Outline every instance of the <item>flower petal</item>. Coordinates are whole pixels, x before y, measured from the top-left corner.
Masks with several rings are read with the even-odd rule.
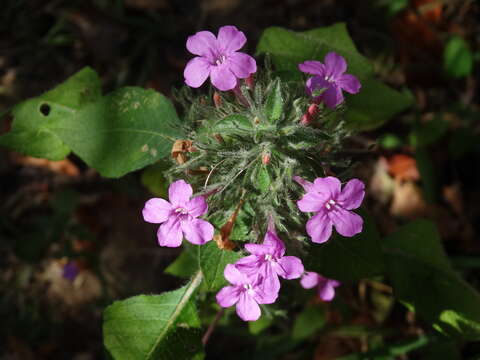
[[[230,25],[224,26],[219,29],[218,34],[218,45],[222,52],[227,52],[227,53],[236,51],[243,47],[247,40],[243,32],[238,30],[235,26]]]
[[[318,289],[318,295],[322,300],[326,301],[330,301],[334,298],[335,294],[335,290],[333,286],[327,281],[324,281],[319,284]]]
[[[319,283],[320,277],[318,273],[314,272],[306,272],[302,277],[300,282],[303,288],[308,289],[315,287]]]
[[[363,200],[365,193],[365,186],[363,182],[357,179],[352,179],[348,181],[339,195],[336,200],[344,209],[349,210],[355,209],[359,207]]]
[[[198,245],[202,245],[213,239],[214,229],[213,225],[206,221],[201,219],[192,219],[190,220],[185,220],[181,222],[181,228],[185,235],[185,237],[190,243]]]
[[[332,84],[326,80],[325,79],[324,77],[319,76],[315,76],[311,78],[309,78],[306,82],[306,89],[307,93],[311,96],[316,95],[323,89],[323,92],[319,95],[321,96],[315,96],[315,99],[320,99],[323,94],[326,90],[332,86]],[[315,94],[313,93],[318,92]]]
[[[214,34],[209,31],[200,31],[193,35],[188,37],[186,44],[187,49],[190,53],[204,57],[212,63],[214,63],[216,57],[218,52],[218,45],[217,40]]]
[[[332,222],[328,217],[326,212],[320,212],[311,218],[310,218],[306,225],[306,229],[308,234],[312,239],[313,243],[323,243],[329,240],[332,233]]]
[[[271,249],[267,246],[260,244],[246,243],[248,244],[245,244],[244,248],[250,253],[257,256],[261,256],[272,253],[271,252]]]
[[[341,208],[341,207],[337,207],[328,213],[328,215],[334,225],[336,229],[339,234],[346,237],[350,237],[355,235],[361,232],[363,227],[363,219],[357,214],[347,210]]]
[[[170,202],[174,208],[178,206],[185,206],[189,200],[193,193],[193,190],[191,186],[183,180],[178,180],[170,184],[168,191],[169,193],[169,198]]]
[[[237,303],[239,299],[240,294],[240,290],[236,287],[232,286],[226,286],[221,289],[216,295],[216,299],[218,304],[222,307],[226,308],[231,306]]]
[[[312,189],[313,185],[314,184],[304,179],[299,176],[293,176],[293,180],[295,181],[303,187],[306,192],[308,192]]]
[[[315,75],[320,75],[318,76],[324,77],[325,75],[325,65],[318,61],[310,60],[311,61],[306,61],[298,65],[299,70],[302,72]]]
[[[361,87],[361,84],[358,79],[354,75],[348,74],[344,74],[340,76],[340,77],[336,82],[337,86],[351,94],[355,94],[359,92]]]
[[[172,210],[171,204],[167,201],[161,198],[152,198],[146,202],[142,212],[143,217],[146,222],[153,223],[162,223],[168,220]]]
[[[302,275],[304,271],[304,267],[301,260],[297,257],[293,256],[284,256],[278,260],[278,268],[276,268],[278,275],[284,278],[289,280],[298,278]],[[279,268],[280,272],[277,270]]]
[[[188,202],[185,206],[185,208],[188,212],[188,214],[194,217],[198,217],[205,214],[208,210],[208,205],[206,201],[204,196],[197,196],[188,201]]]
[[[247,276],[238,269],[235,265],[231,264],[227,264],[225,267],[224,272],[224,277],[225,277],[227,281],[234,285],[241,285],[249,283],[249,280]]]
[[[255,59],[249,55],[239,52],[235,52],[228,56],[226,64],[237,78],[241,78],[242,79],[247,78],[251,74],[256,72],[257,68]]]
[[[206,58],[202,57],[195,57],[189,61],[186,66],[184,70],[184,75],[185,83],[189,86],[194,88],[198,88],[204,83],[210,74],[210,69],[212,65],[210,63]]]
[[[343,57],[334,52],[330,52],[324,57],[325,69],[325,75],[332,79],[336,81],[347,69],[347,63]]]
[[[272,304],[277,300],[280,288],[280,282],[276,274],[271,274],[275,276],[268,279],[263,279],[260,275],[258,278],[258,283],[254,285],[254,289],[255,293],[254,297],[255,301],[259,304]]]
[[[267,246],[271,249],[270,254],[275,255],[273,256],[279,257],[283,256],[285,253],[285,246],[283,242],[277,235],[274,231],[267,231],[264,238],[263,245]]]
[[[215,87],[219,90],[224,91],[232,90],[237,84],[237,79],[230,69],[228,65],[224,63],[220,65],[211,67],[211,71],[210,75],[211,81],[214,87]]]
[[[259,293],[261,300],[258,302],[266,303],[262,301],[271,301],[272,296],[276,298],[276,294],[278,294],[280,287],[280,282],[277,274],[273,269],[271,263],[265,262],[263,266],[259,269],[259,273],[261,276],[262,281],[259,287],[263,292]]]
[[[314,181],[314,190],[323,196],[326,200],[331,199],[337,199],[341,192],[341,183],[339,179],[334,177],[330,177],[320,178],[316,178]]]
[[[247,294],[247,292],[242,292],[239,297],[236,307],[236,311],[238,315],[242,320],[247,321],[254,321],[258,320],[261,314],[261,311],[259,306],[252,297]]]
[[[235,264],[235,266],[240,272],[244,273],[248,276],[256,275],[258,272],[259,267],[261,266],[261,262],[259,261],[259,257],[255,255],[251,255],[242,258],[238,260]]]
[[[328,198],[326,195],[321,193],[310,191],[305,194],[297,203],[298,208],[303,212],[316,212],[320,211],[324,209],[324,205]]]
[[[344,97],[341,90],[337,85],[333,84],[331,84],[331,85],[321,96],[322,101],[324,102],[326,106],[333,109],[335,108],[344,101]]]
[[[173,247],[178,247],[182,244],[183,235],[180,227],[180,223],[176,217],[171,217],[168,221],[163,223],[159,228],[157,232],[157,238],[160,246]]]

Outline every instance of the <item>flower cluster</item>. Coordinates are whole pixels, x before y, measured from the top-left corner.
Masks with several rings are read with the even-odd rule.
[[[221,307],[236,306],[237,316],[246,321],[256,321],[261,315],[260,304],[271,304],[277,300],[281,286],[280,278],[288,280],[299,279],[302,286],[307,289],[317,287],[318,295],[323,301],[332,301],[339,282],[305,270],[300,258],[286,254],[286,246],[277,234],[273,219],[283,222],[282,215],[275,217],[275,209],[269,206],[281,204],[283,197],[271,198],[265,212],[261,206],[254,211],[261,219],[270,218],[262,243],[248,243],[243,246],[246,255],[233,264],[228,264],[223,271],[228,284],[217,293],[216,300]],[[324,107],[335,108],[344,101],[343,91],[354,94],[360,90],[361,84],[355,76],[346,73],[347,65],[344,57],[330,51],[324,58],[324,62],[309,60],[299,65],[300,71],[313,75],[306,83],[306,93],[312,97],[305,113],[293,111],[290,122],[279,125],[274,134],[271,129],[259,127],[251,131],[249,120],[243,114],[234,118],[239,121],[231,126],[238,132],[228,141],[237,141],[242,145],[241,154],[253,154],[244,164],[256,163],[263,169],[273,168],[274,156],[284,160],[283,164],[303,164],[302,159],[309,163],[310,158],[290,159],[290,154],[302,151],[303,142],[286,150],[272,151],[269,146],[273,147],[282,136],[288,137],[285,142],[291,144],[298,138],[314,144],[309,149],[317,150],[319,130],[310,125]],[[298,173],[311,174],[316,172],[298,166],[290,172],[273,172],[267,178],[284,173],[287,180],[278,181],[276,188],[282,188],[281,184],[289,186],[284,192],[288,207],[296,217],[289,224],[301,224],[302,213],[312,213],[305,226],[305,231],[314,243],[324,243],[330,239],[334,228],[341,236],[350,237],[362,232],[363,218],[351,211],[360,207],[365,194],[364,185],[359,179],[352,179],[343,186],[338,178],[332,176],[315,178],[312,182],[293,175],[293,180],[302,186],[305,192],[301,195],[292,180],[292,174]],[[254,58],[239,51],[246,43],[246,36],[234,26],[224,26],[219,29],[217,36],[208,31],[201,31],[189,37],[186,44],[188,51],[197,56],[188,62],[184,71],[185,84],[198,89],[209,77],[213,86],[220,91],[232,90],[240,104],[248,109],[253,104],[264,104],[264,100],[252,101],[239,80],[244,79],[252,90],[252,75],[258,70]],[[214,227],[210,222],[201,218],[208,214],[207,195],[193,196],[193,187],[182,179],[171,184],[168,190],[169,199],[153,198],[147,201],[143,210],[143,220],[160,225],[157,232],[159,246],[176,247],[181,246],[183,238],[195,245],[202,245],[213,239]],[[211,199],[222,199],[219,194],[241,174],[247,173],[246,168],[232,171],[233,162],[227,162],[227,172],[233,174],[230,180],[217,182],[224,187],[207,190]],[[208,147],[193,138],[192,142],[207,155],[221,153],[229,154],[236,162],[236,151],[209,151]],[[218,166],[229,158],[211,161],[207,165],[212,167],[204,186],[219,171]],[[244,145],[253,133],[255,145],[260,143],[264,148],[250,150]],[[252,123],[259,124],[262,112],[257,109],[250,112]],[[214,102],[216,110],[222,106],[222,97],[215,91]],[[247,184],[253,190],[248,199],[255,203],[257,184]],[[221,146],[227,141],[215,131],[212,136]],[[251,175],[242,179],[242,192],[249,179],[252,183],[255,176]],[[251,93],[261,93],[263,89],[273,89],[271,85],[257,88]],[[217,211],[222,202],[217,201],[209,204]],[[289,199],[292,192],[298,195],[296,204]],[[229,226],[230,230],[234,224],[239,205]],[[194,168],[181,167],[181,171],[189,171]],[[257,221],[256,229],[265,226]],[[225,225],[220,231],[220,236],[224,236]],[[262,192],[265,196],[270,188],[266,187]],[[279,79],[269,84],[281,84]],[[248,133],[245,138],[236,135]]]
[[[260,316],[260,312],[258,304],[268,304],[273,303],[277,299],[280,288],[279,276],[285,279],[295,279],[300,278],[304,271],[304,267],[300,259],[294,256],[284,256],[285,252],[285,245],[277,235],[271,223],[264,239],[263,244],[246,244],[245,248],[251,255],[242,258],[233,265],[228,265],[225,270],[224,276],[232,285],[223,288],[217,295],[217,301],[221,307],[228,307],[236,304],[237,314],[245,321],[256,321]],[[236,274],[235,278],[232,278],[232,273]]]

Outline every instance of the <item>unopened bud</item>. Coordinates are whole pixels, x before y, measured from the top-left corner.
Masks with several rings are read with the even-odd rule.
[[[311,117],[315,116],[318,112],[318,108],[317,104],[314,104],[314,103],[310,105],[307,111],[308,113]]]
[[[250,74],[245,80],[245,82],[250,90],[253,90],[255,83],[255,81],[253,75],[254,74]]]
[[[312,120],[309,114],[307,113],[303,115],[302,116],[300,119],[300,123],[303,125],[308,125],[310,124]]]
[[[263,154],[262,155],[262,164],[267,165],[270,163],[271,156],[270,153],[265,153]]]
[[[213,95],[213,101],[216,108],[220,108],[222,104],[222,99],[219,93],[215,91]]]

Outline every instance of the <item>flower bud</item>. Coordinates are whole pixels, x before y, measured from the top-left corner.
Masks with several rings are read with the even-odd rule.
[[[220,108],[222,105],[222,99],[219,93],[215,91],[213,95],[213,101],[216,108]]]
[[[270,153],[263,153],[262,156],[262,164],[267,165],[270,163],[271,156]]]

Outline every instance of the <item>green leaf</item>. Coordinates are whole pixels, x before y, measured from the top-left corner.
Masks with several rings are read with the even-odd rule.
[[[405,354],[423,347],[427,345],[431,341],[429,337],[423,335],[418,337],[411,339],[404,340],[396,343],[387,345],[382,347],[378,349],[373,350],[366,353],[360,353],[352,354],[339,358],[339,360],[356,360],[389,359],[394,359]]]
[[[256,335],[260,333],[271,325],[273,321],[273,319],[274,318],[263,315],[257,320],[248,322],[249,330],[252,335]]]
[[[255,184],[256,188],[257,188],[263,193],[267,193],[270,189],[271,179],[268,171],[266,167],[267,165],[261,165],[258,170],[257,177]]]
[[[276,69],[280,71],[297,70],[301,79],[301,74],[298,68],[298,64],[307,60],[317,60],[322,62],[327,53],[333,51],[343,56],[347,60],[348,66],[348,72],[357,76],[362,79],[373,75],[373,68],[367,59],[358,52],[348,33],[345,23],[338,23],[331,26],[316,29],[304,32],[296,32],[278,27],[271,27],[266,29],[263,33],[257,47],[257,54],[270,54]]]
[[[252,123],[249,118],[243,115],[237,114],[233,114],[235,115],[230,115],[222,119],[215,123],[213,127],[211,132],[218,133],[222,135],[237,134],[243,134],[252,132],[253,127]]]
[[[177,257],[175,261],[168,266],[164,271],[165,273],[183,278],[190,278],[198,269],[198,263],[193,252],[188,250],[189,249],[184,249],[181,254]]]
[[[369,61],[358,52],[343,22],[328,27],[320,28],[304,32],[296,32],[277,27],[267,28],[262,35],[257,48],[257,54],[270,54],[276,69],[282,72],[288,71],[297,72],[299,81],[303,76],[298,69],[298,64],[306,60],[315,60],[323,62],[325,55],[329,52],[333,51],[345,57],[348,65],[347,73],[355,75],[360,79],[362,87],[359,93],[354,95],[347,94],[347,111],[346,116],[347,126],[353,130],[371,130],[384,124],[389,118],[411,106],[413,102],[410,94],[397,91],[373,78],[373,68]]]
[[[444,66],[445,70],[450,76],[458,78],[467,76],[471,74],[473,69],[474,58],[472,53],[467,42],[463,38],[459,36],[452,36],[447,43],[444,52]]]
[[[384,249],[386,257],[387,273],[392,283],[394,290],[394,295],[414,309],[419,315],[434,326],[438,330],[448,335],[453,335],[473,340],[480,340],[480,295],[453,270],[441,245],[439,236],[434,225],[427,220],[419,220],[408,224],[386,238],[384,242]]]
[[[183,136],[175,109],[170,101],[162,95],[152,90],[130,87],[117,90],[94,103],[88,104],[75,114],[67,118],[52,130],[79,156],[89,165],[99,171],[104,177],[119,177],[127,173],[146,166],[169,154],[174,141]]]
[[[267,119],[270,123],[273,123],[280,119],[281,115],[282,115],[284,102],[281,90],[280,80],[277,79],[273,84],[273,87],[268,95],[265,106],[266,115]]]
[[[307,306],[296,318],[294,324],[292,332],[292,338],[295,340],[301,340],[306,338],[312,335],[317,331],[324,327],[326,321],[326,317],[325,308],[317,306]]]
[[[200,338],[200,321],[191,298],[203,279],[199,271],[194,278],[185,286],[177,290],[159,295],[148,296],[144,295],[136,296],[122,301],[118,301],[107,307],[104,313],[104,320],[103,329],[105,346],[114,359],[144,360],[155,359],[169,360],[182,359],[191,359],[202,350]]]
[[[11,131],[4,135],[0,136],[0,144],[27,155],[54,160],[60,160],[69,154],[70,148],[52,129],[62,123],[78,111],[86,104],[96,101],[101,98],[101,90],[99,78],[95,71],[87,67],[72,76],[54,89],[36,98],[27,100],[15,106],[12,110],[13,119]]]
[[[159,162],[144,169],[141,176],[141,181],[144,186],[154,195],[158,197],[164,198],[168,198],[168,188],[169,184],[164,174],[166,170],[170,167],[170,163],[165,160],[160,160]]]
[[[445,135],[448,130],[449,124],[447,120],[440,116],[438,116],[428,122],[423,124],[416,124],[412,132],[409,137],[410,143],[413,147],[423,146],[428,146],[434,143],[439,140]]]
[[[45,94],[18,104],[12,111],[14,118],[11,131],[0,137],[0,144],[31,156],[42,157],[54,160],[62,159],[72,150],[89,165],[99,171],[104,177],[119,177],[127,173],[146,166],[169,154],[174,141],[183,137],[178,117],[171,102],[156,91],[130,87],[121,89],[101,98],[98,77],[92,69],[85,68],[51,91]]]
[[[422,182],[422,189],[426,200],[430,203],[434,203],[437,199],[437,179],[435,167],[430,155],[428,151],[425,147],[418,147],[415,152],[415,158]]]
[[[306,268],[318,272],[324,276],[342,281],[354,281],[382,274],[384,269],[383,258],[379,233],[374,222],[365,211],[358,211],[364,220],[363,232],[353,237],[345,238],[336,234],[327,242],[323,244],[313,244],[308,251],[309,254],[305,261]]]
[[[232,264],[242,257],[241,253],[232,251],[219,249],[215,241],[211,241],[203,246],[197,246],[197,256],[199,267],[203,274],[205,283],[207,290],[213,292],[217,291],[224,286],[228,284],[224,277],[224,269],[227,264]]]
[[[398,113],[405,110],[412,105],[413,101],[411,94],[400,92],[374,79],[362,80],[362,87],[359,93],[354,95],[347,95],[347,110],[345,115],[348,129],[359,131],[371,130],[381,126],[393,116]]]

